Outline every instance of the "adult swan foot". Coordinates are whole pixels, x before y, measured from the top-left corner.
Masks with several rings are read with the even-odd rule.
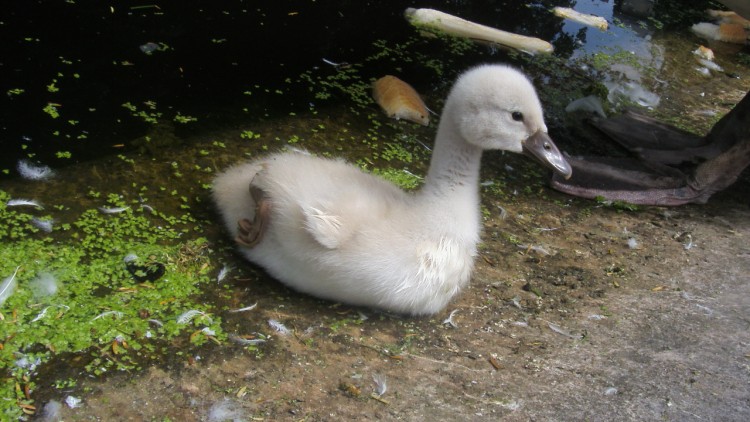
[[[648,117],[631,113],[594,123],[597,128],[635,154],[639,158],[577,157],[568,159],[575,170],[574,177],[566,180],[554,175],[550,184],[557,190],[581,197],[624,201],[635,204],[673,206],[691,203],[706,203],[712,195],[729,187],[750,164],[750,92],[730,112],[717,122],[705,137],[700,137],[661,123]]]
[[[322,298],[412,315],[432,314],[441,310],[469,282],[481,226],[478,181],[482,150],[495,149],[529,154],[563,177],[571,176],[571,169],[548,135],[540,104],[532,84],[520,72],[505,66],[491,65],[474,68],[458,78],[446,101],[437,132],[431,164],[423,186],[419,191],[407,193],[386,181],[339,160],[319,158],[302,153],[280,153],[230,168],[214,180],[213,197],[227,227],[238,240],[243,255],[292,288]]]

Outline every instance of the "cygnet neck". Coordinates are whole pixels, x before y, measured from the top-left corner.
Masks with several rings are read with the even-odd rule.
[[[473,200],[478,202],[478,187],[479,171],[481,163],[482,149],[465,141],[457,129],[446,108],[440,121],[436,137],[429,169],[422,191],[425,196],[438,197],[459,201]]]

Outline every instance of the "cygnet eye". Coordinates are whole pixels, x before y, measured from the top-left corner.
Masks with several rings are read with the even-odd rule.
[[[512,111],[512,116],[513,120],[518,121],[522,121],[523,119],[523,115],[522,113],[518,111],[514,111],[513,113]]]

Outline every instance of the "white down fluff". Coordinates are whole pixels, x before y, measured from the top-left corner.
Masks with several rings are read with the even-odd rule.
[[[407,193],[388,182],[337,159],[325,159],[297,152],[275,154],[229,168],[214,180],[213,197],[229,231],[236,237],[238,219],[253,219],[256,206],[248,190],[251,182],[265,193],[271,204],[270,218],[262,240],[252,248],[239,246],[241,253],[249,260],[263,267],[274,277],[296,290],[326,299],[414,315],[438,313],[470,281],[480,230],[478,183],[481,153],[485,148],[521,152],[523,141],[538,132],[547,133],[540,104],[532,84],[518,71],[500,64],[476,67],[460,76],[446,101],[438,129],[430,168],[423,187],[415,192]]]

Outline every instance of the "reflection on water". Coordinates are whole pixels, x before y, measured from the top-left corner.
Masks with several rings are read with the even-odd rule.
[[[607,31],[602,31],[587,27],[572,21],[565,20],[558,38],[568,37],[574,40],[577,48],[572,53],[573,59],[589,53],[606,52],[615,45],[620,48],[639,56],[650,55],[649,41],[653,30],[653,26],[642,20],[622,12],[615,1],[600,1],[591,0],[575,2],[575,10],[580,12],[603,17],[610,23]]]

